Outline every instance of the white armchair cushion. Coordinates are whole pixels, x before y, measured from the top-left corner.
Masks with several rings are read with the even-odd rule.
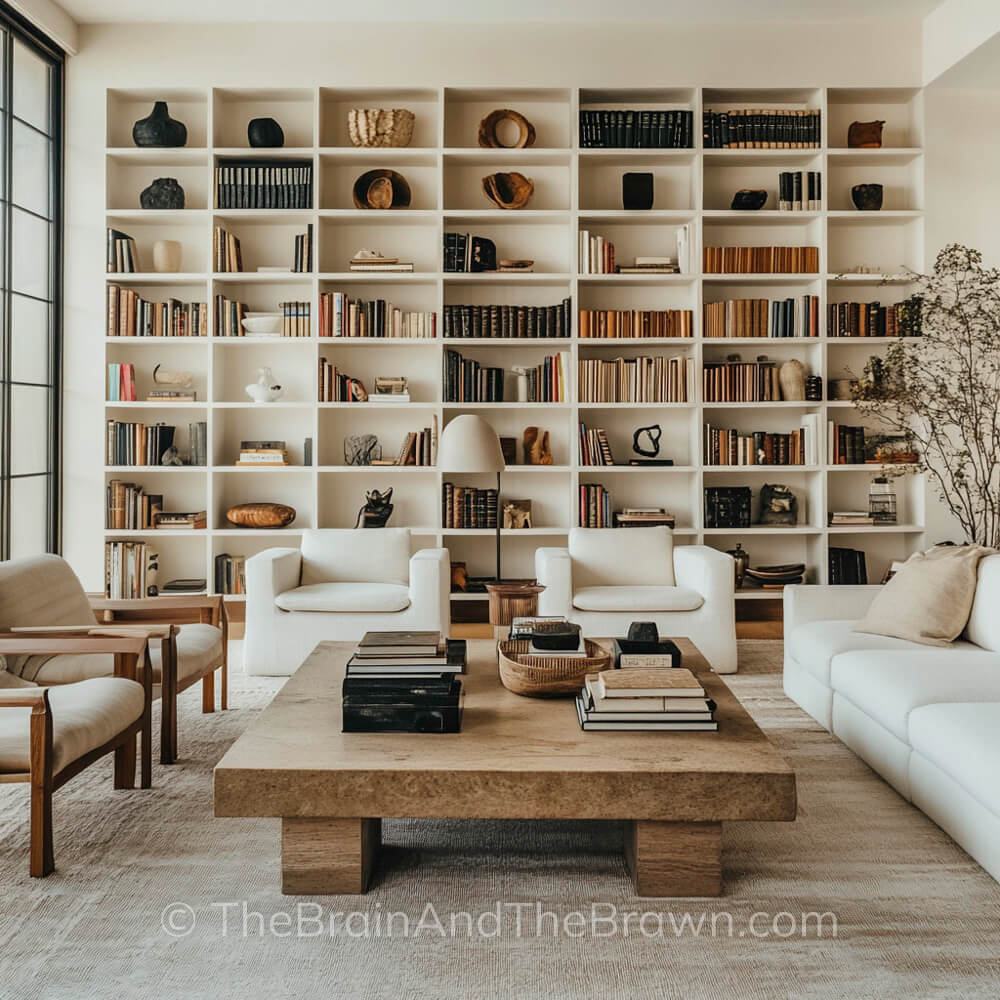
[[[980,561],[978,569],[978,581],[974,600],[964,636],[979,647],[1000,653],[1000,591],[1000,555],[990,555]]]
[[[299,582],[302,586],[331,582],[408,584],[410,552],[410,534],[407,528],[384,528],[380,529],[312,529],[303,531],[301,545],[301,577]]]
[[[53,774],[57,773],[75,760],[106,743],[142,716],[145,699],[142,686],[137,682],[117,677],[101,677],[61,687],[50,688],[48,694],[53,723]],[[31,710],[19,708],[1,708],[0,713],[0,772],[12,773],[28,771],[30,766],[29,737]]]
[[[699,593],[690,588],[667,586],[598,586],[579,589],[573,593],[573,606],[579,610],[611,612],[695,611],[705,602]]]
[[[306,585],[279,594],[275,599],[275,604],[284,611],[295,612],[396,612],[404,610],[410,606],[409,588],[405,585],[382,583],[353,583],[338,582]]]
[[[630,586],[672,587],[675,583],[672,532],[668,527],[656,527],[613,529],[574,528],[570,530],[568,546],[572,561],[573,587],[578,591],[583,588],[599,586]]]

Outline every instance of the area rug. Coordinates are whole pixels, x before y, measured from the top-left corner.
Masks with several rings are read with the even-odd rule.
[[[714,901],[636,899],[620,855],[621,829],[614,823],[391,821],[386,824],[384,854],[373,889],[366,896],[296,899],[279,894],[278,821],[212,818],[212,766],[279,688],[281,681],[233,675],[231,710],[203,717],[196,690],[181,696],[181,761],[171,768],[154,767],[154,790],[113,792],[110,763],[94,767],[55,794],[56,873],[44,881],[27,878],[27,795],[24,787],[0,785],[0,999],[85,1000],[89,998],[339,998],[421,1000],[636,998],[782,998],[995,997],[999,994],[1000,888],[955,843],[782,695],[779,642],[740,643],[745,672],[727,680],[798,773],[799,817],[794,824],[734,824],[725,829],[725,896]]]

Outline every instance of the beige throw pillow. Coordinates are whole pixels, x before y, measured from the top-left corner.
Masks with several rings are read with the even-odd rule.
[[[937,546],[923,553],[917,553],[909,558],[875,598],[865,618],[854,626],[853,631],[900,638],[921,644],[943,646],[950,644],[962,633],[969,619],[976,590],[979,561],[996,550],[974,545],[960,546]]]

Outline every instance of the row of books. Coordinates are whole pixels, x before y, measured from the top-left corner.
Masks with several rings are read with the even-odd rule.
[[[137,401],[135,378],[135,366],[131,363],[108,363],[108,391],[107,398],[109,402]]]
[[[136,273],[141,271],[136,244],[135,240],[127,234],[113,228],[107,228],[107,237],[106,272],[111,273]]]
[[[831,546],[828,551],[828,582],[833,585],[866,585],[868,581],[866,555],[864,551],[848,548]]]
[[[802,425],[794,431],[783,433],[757,431],[748,433],[734,429],[720,428],[705,424],[703,438],[703,456],[706,466],[801,465],[818,465],[818,415],[810,414],[802,416]]]
[[[566,402],[569,397],[569,371],[570,357],[568,352],[561,352],[555,355],[546,356],[540,364],[530,368],[515,366],[514,370],[518,377],[518,401],[527,402]]]
[[[829,337],[913,337],[921,335],[922,300],[918,295],[901,302],[883,305],[879,302],[845,302],[829,303],[827,329]]]
[[[565,298],[560,303],[546,306],[494,304],[484,305],[446,304],[443,312],[444,338],[565,338],[571,335],[571,298]]]
[[[803,171],[787,171],[779,173],[778,200],[778,209],[782,211],[819,211],[822,206],[822,190],[821,173],[817,171],[805,171],[805,184],[803,184]]]
[[[579,114],[579,145],[583,148],[693,148],[693,112],[685,109],[664,110],[630,109],[616,109],[598,110],[580,109]]]
[[[215,593],[241,595],[246,593],[246,578],[245,573],[246,555],[231,555],[227,553],[220,553],[214,559],[214,587]]]
[[[821,111],[817,109],[784,110],[774,109],[735,109],[721,112],[708,110],[703,112],[703,145],[706,149],[729,148],[818,148],[821,144]]]
[[[711,274],[721,273],[742,274],[790,274],[819,273],[819,248],[815,246],[731,246],[721,247],[705,246],[703,253],[703,272]]]
[[[446,350],[444,360],[444,402],[502,402],[504,398],[504,369],[500,367],[485,366],[474,360],[464,358],[458,351]]]
[[[247,308],[245,304],[237,300],[230,299],[218,293],[214,299],[215,307],[214,334],[219,337],[239,337],[246,336],[241,322],[246,318]]]
[[[153,528],[156,516],[163,510],[163,494],[147,494],[141,485],[113,479],[106,485],[106,495],[105,528],[115,530],[140,530]]]
[[[367,399],[367,393],[361,381],[337,369],[335,365],[328,362],[325,357],[320,357],[318,365],[318,402],[361,402]]]
[[[443,236],[443,272],[451,273],[481,272],[487,270],[494,270],[496,266],[496,250],[492,241],[467,233],[445,232]]]
[[[611,493],[601,484],[581,483],[579,487],[579,517],[578,522],[580,527],[603,528],[612,527]]]
[[[164,455],[173,446],[176,427],[162,423],[151,425],[113,420],[108,420],[106,431],[106,465],[160,466]],[[189,424],[189,465],[207,465],[207,422],[200,421]]]
[[[404,439],[399,452],[393,464],[400,466],[435,466],[437,459],[437,418],[435,414],[434,419],[434,426],[415,431],[408,432]]]
[[[693,311],[686,309],[648,310],[592,310],[579,311],[579,338],[584,339],[671,338],[691,338],[693,334]]]
[[[220,161],[215,170],[216,209],[307,209],[312,207],[312,160],[292,160],[272,161],[235,159]]]
[[[243,264],[240,239],[219,225],[213,228],[213,270],[217,273],[234,273],[243,271]]]
[[[579,274],[614,274],[616,270],[615,249],[615,244],[599,235],[593,234],[586,230],[579,230],[579,253],[578,260]]]
[[[105,542],[105,597],[116,600],[134,600],[156,595],[156,570],[158,555],[149,549],[146,542],[130,540],[110,540]]]
[[[779,365],[775,362],[727,362],[704,362],[702,384],[703,401],[708,402],[754,402],[777,401],[782,399],[779,378]]]
[[[109,283],[107,309],[107,337],[130,337],[135,336],[152,337],[175,336],[179,337],[208,336],[208,308],[205,302],[184,302],[172,298],[162,302],[145,300],[133,289]]]
[[[287,337],[302,338],[311,336],[311,304],[307,301],[288,301],[279,303],[282,315],[281,337]]]
[[[828,454],[830,464],[864,464],[867,456],[866,447],[866,429],[862,426],[853,426],[838,424],[830,420],[828,427]]]
[[[718,731],[718,723],[715,719],[716,703],[707,697],[705,689],[689,669],[682,667],[625,667],[587,675],[575,703],[581,729],[587,731]]]
[[[579,444],[580,464],[587,466],[614,466],[613,456],[606,432],[603,428],[588,428],[582,421],[579,426]]]
[[[321,292],[319,297],[318,336],[322,338],[356,337],[371,338],[433,338],[437,336],[435,312],[404,311],[383,299],[367,300],[353,299],[344,292]]]
[[[308,273],[313,270],[313,250],[314,246],[313,223],[308,223],[306,233],[295,235],[294,242],[293,265],[292,270],[299,273],[303,272]]]
[[[597,359],[581,359],[578,363],[578,393],[580,402],[622,403],[627,402],[686,402],[694,398],[695,360],[689,357],[639,356],[607,360]]]
[[[704,304],[704,337],[709,338],[779,338],[819,336],[819,296],[804,295],[775,301],[764,298],[722,300]]]
[[[498,493],[496,489],[484,489],[461,486],[445,481],[442,492],[442,527],[455,529],[464,528],[479,528],[496,529],[498,522]]]

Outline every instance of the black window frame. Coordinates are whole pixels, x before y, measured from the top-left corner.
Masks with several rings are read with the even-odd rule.
[[[4,155],[0,161],[6,195],[0,214],[0,250],[2,254],[3,284],[0,294],[0,403],[3,410],[3,431],[0,435],[0,559],[11,558],[12,519],[11,484],[15,479],[47,474],[46,551],[59,553],[62,546],[62,408],[64,185],[64,118],[65,52],[16,11],[0,0],[0,46],[3,52],[1,84],[5,98],[0,114]],[[49,393],[46,473],[11,475],[13,387],[42,384],[12,382],[13,264],[13,135],[15,118],[13,111],[14,47],[15,39],[50,65],[49,105],[51,152],[49,166],[49,294],[47,315],[48,345],[47,386]],[[29,122],[17,119],[20,125],[40,131]]]

